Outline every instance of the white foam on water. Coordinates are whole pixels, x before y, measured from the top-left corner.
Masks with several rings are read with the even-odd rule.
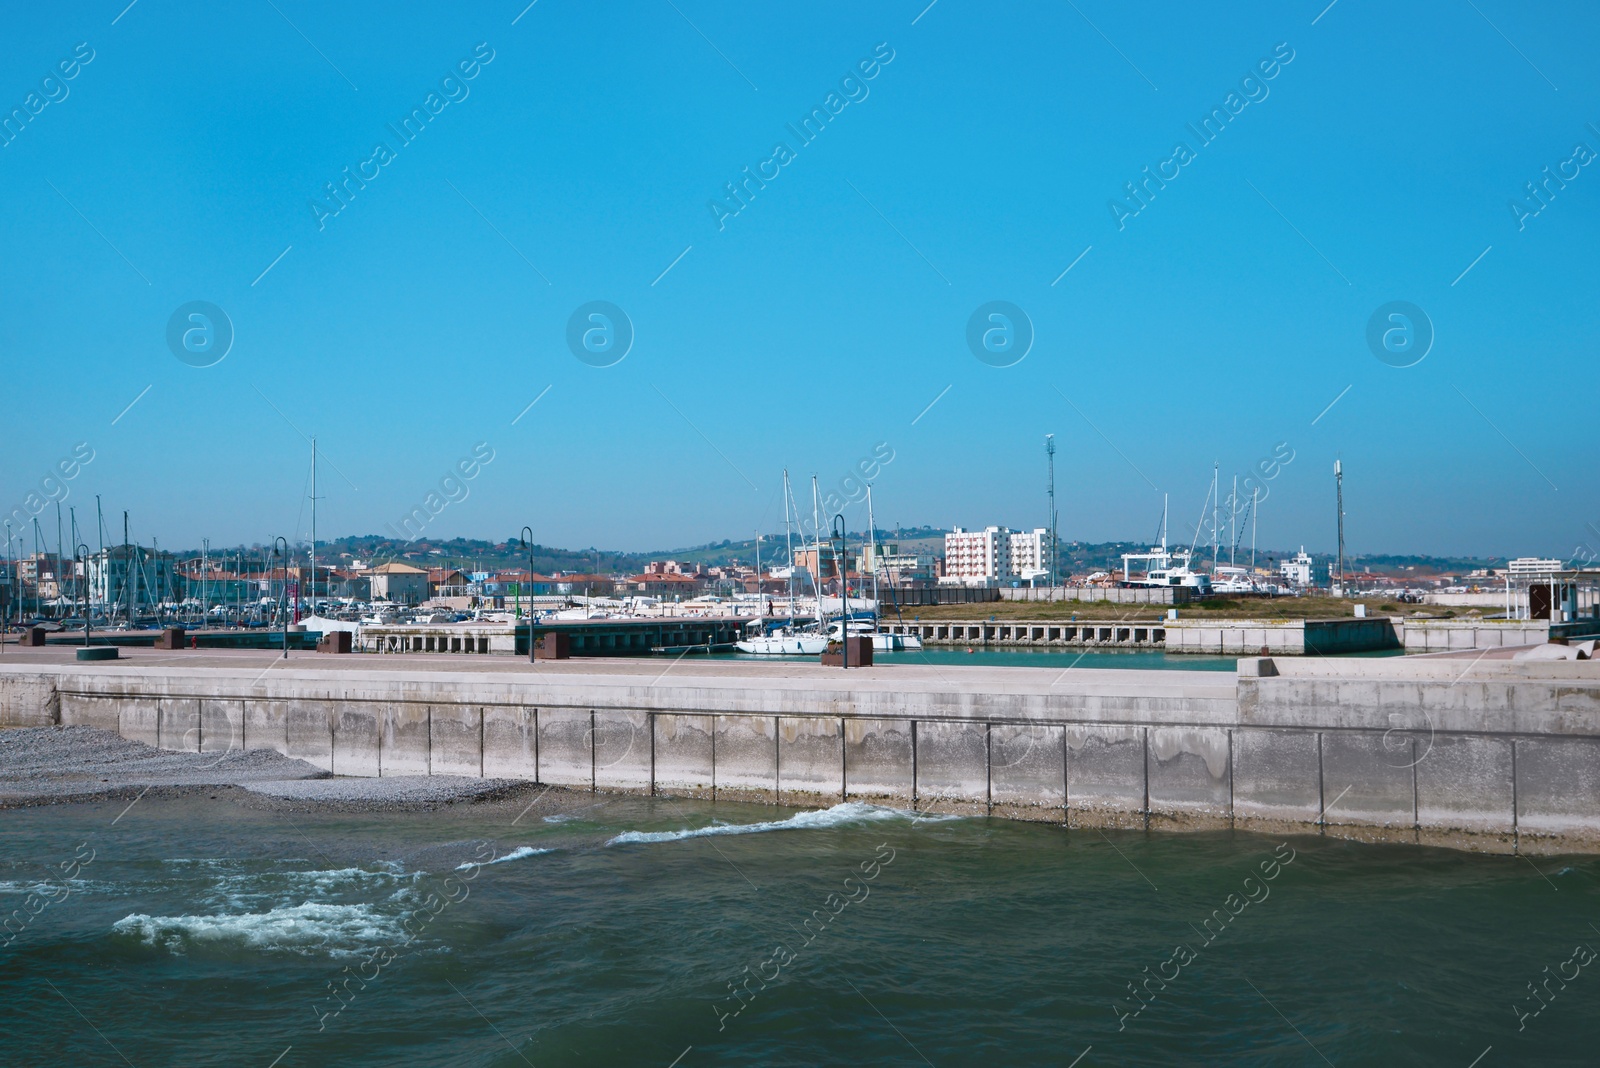
[[[520,846],[505,855],[485,862],[468,862],[458,865],[455,870],[460,872],[478,867],[502,863],[522,859],[527,857],[551,853],[554,849],[546,848],[536,848],[528,846]]]
[[[130,914],[112,925],[115,933],[182,956],[195,949],[241,950],[293,953],[304,956],[354,956],[377,944],[400,942],[405,939],[398,917],[382,915],[368,905],[307,904],[239,914],[168,916]]]
[[[826,809],[803,812],[786,820],[739,824],[718,823],[700,828],[658,832],[628,831],[614,837],[606,844],[652,843],[674,841],[698,837],[760,833],[772,831],[826,829],[863,823],[903,820],[914,821],[944,821],[961,817],[948,815],[933,816],[859,802],[845,802]]]
[[[403,868],[388,862],[378,865],[378,870],[350,867],[337,869],[275,870],[229,874],[218,879],[209,898],[225,903],[230,908],[247,910],[269,905],[290,905],[312,900],[324,900],[346,894],[368,894],[376,889],[408,885],[415,882],[421,873],[405,874]]]

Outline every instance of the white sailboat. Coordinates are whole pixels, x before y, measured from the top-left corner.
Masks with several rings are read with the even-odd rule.
[[[740,652],[753,655],[794,656],[817,656],[826,649],[828,638],[814,630],[800,630],[793,626],[795,611],[791,517],[791,491],[786,468],[783,475],[784,491],[786,542],[789,560],[789,614],[790,624],[770,632],[765,632],[760,615],[753,623],[757,632],[734,643]],[[760,598],[759,535],[757,541],[757,594]]]

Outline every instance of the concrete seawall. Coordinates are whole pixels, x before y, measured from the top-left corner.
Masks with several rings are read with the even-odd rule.
[[[847,799],[1090,826],[1257,828],[1456,845],[1467,848],[1600,851],[1600,662],[1521,663],[1465,659],[1245,660],[1239,673],[894,666],[846,672],[796,664],[609,662],[542,664],[481,660],[468,670],[420,657],[372,661],[310,656],[276,665],[259,654],[197,655],[182,663],[80,665],[41,655],[0,667],[0,725],[91,724],[164,748],[206,752],[268,747],[342,775],[457,774],[520,778],[587,789],[679,794],[809,805]]]

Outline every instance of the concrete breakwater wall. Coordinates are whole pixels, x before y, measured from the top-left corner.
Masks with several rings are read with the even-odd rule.
[[[397,657],[369,670],[330,658],[260,674],[253,668],[18,666],[0,667],[0,723],[92,724],[164,748],[208,752],[268,747],[342,775],[449,774],[521,778],[582,789],[687,795],[808,805],[847,799],[1090,826],[1259,829],[1450,844],[1472,848],[1600,851],[1600,664],[1453,660],[1245,660],[1239,673],[885,667],[846,672],[801,665],[700,664],[663,678],[657,665],[577,664],[497,671],[408,670]]]

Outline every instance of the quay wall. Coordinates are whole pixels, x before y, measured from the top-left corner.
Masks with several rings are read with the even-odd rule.
[[[574,788],[813,805],[852,800],[1088,826],[1200,829],[1231,827],[1452,845],[1472,849],[1600,852],[1600,663],[1451,660],[1251,659],[1242,660],[1238,674],[1175,671],[874,668],[853,672],[739,670],[678,677],[604,671],[598,664],[560,671],[496,672],[328,668],[276,670],[264,676],[235,669],[94,666],[0,667],[0,725],[89,724],[166,749],[209,752],[268,747],[342,776],[449,774],[517,778]]]

